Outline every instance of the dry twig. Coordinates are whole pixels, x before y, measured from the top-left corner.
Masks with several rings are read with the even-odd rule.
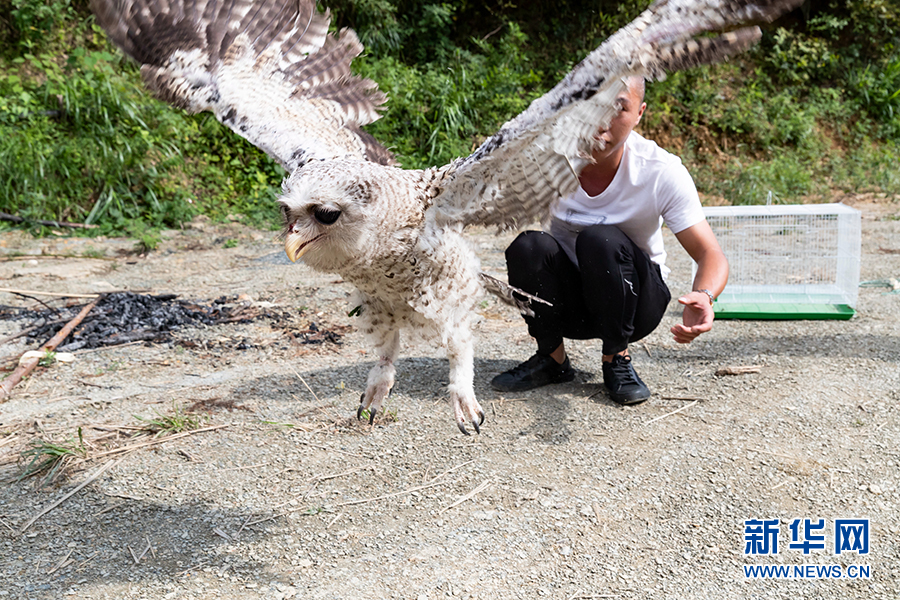
[[[699,402],[695,400],[689,404],[670,412],[655,418],[644,424],[648,425],[672,415],[682,411],[696,404]]]
[[[45,574],[51,575],[58,570],[69,563],[69,558],[75,550],[73,547],[69,551],[61,561],[54,567]]]
[[[470,499],[488,487],[494,480],[488,479],[474,489],[451,504],[438,512],[438,514],[442,514],[446,511],[457,506]]]
[[[760,372],[762,366],[756,365],[752,365],[750,366],[728,366],[717,369],[715,373],[718,376],[751,374]]]
[[[54,297],[75,298],[96,299],[100,297],[100,294],[84,294],[62,293],[48,292],[28,290],[23,290],[7,288],[0,288],[0,292],[4,292],[16,294],[25,294],[49,296]]]
[[[212,426],[204,428],[187,431],[153,440],[132,445],[128,445],[103,452],[93,456],[94,459],[117,454],[125,453],[145,447],[171,441],[194,434],[215,430],[230,426],[230,423],[220,425]]]
[[[54,509],[76,493],[95,480],[108,469],[119,464],[123,459],[121,458],[116,461],[110,461],[106,463],[75,488],[64,496],[42,510],[28,521],[14,536],[21,535],[40,518]]]
[[[0,401],[7,399],[11,394],[12,388],[24,377],[31,373],[38,364],[41,358],[32,358],[21,363],[11,375],[0,383]],[[78,314],[44,345],[42,346],[41,350],[47,352],[53,351],[87,315],[97,302],[97,300],[86,305]]]

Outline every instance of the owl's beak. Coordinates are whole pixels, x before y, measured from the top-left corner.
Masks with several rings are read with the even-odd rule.
[[[295,262],[303,256],[314,242],[322,236],[320,235],[308,240],[296,233],[291,233],[286,236],[284,247],[286,254],[291,261]]]

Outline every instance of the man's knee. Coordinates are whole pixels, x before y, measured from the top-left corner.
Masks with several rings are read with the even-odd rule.
[[[531,265],[541,264],[544,257],[559,250],[558,242],[550,235],[540,231],[524,231],[518,235],[506,250],[505,254],[508,266]]]
[[[630,238],[617,227],[613,225],[599,225],[594,225],[584,229],[578,236],[576,240],[576,254],[581,264],[584,259],[595,260],[601,257],[607,257],[611,259],[617,259],[622,256],[623,249],[630,249],[632,245]]]

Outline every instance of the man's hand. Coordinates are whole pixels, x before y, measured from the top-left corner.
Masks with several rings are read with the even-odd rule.
[[[693,291],[679,298],[678,302],[684,306],[683,315],[683,324],[677,324],[670,329],[677,343],[689,343],[702,333],[710,331],[714,318],[714,312],[708,295],[701,291]]]

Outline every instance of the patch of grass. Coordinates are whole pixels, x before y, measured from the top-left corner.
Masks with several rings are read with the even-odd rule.
[[[52,351],[48,350],[44,352],[44,356],[40,358],[38,362],[38,366],[45,367],[49,367],[53,365],[56,361],[56,353]]]
[[[18,480],[42,474],[37,486],[39,488],[55,481],[65,470],[66,466],[74,460],[80,458],[86,458],[87,450],[84,444],[81,427],[77,432],[77,440],[71,439],[59,443],[41,439],[31,442],[31,448],[22,452],[21,456],[27,463],[23,468]]]
[[[381,425],[391,423],[398,422],[398,411],[395,409],[391,409],[383,406],[382,408],[375,416],[374,424],[378,424]],[[365,408],[360,415],[360,420],[368,423],[371,414],[369,410]]]
[[[238,246],[240,242],[236,239],[228,239],[224,242],[223,247],[226,248],[234,248]]]
[[[280,427],[288,429],[292,429],[296,428],[296,425],[291,423],[287,423],[265,420],[260,421],[261,424],[270,425],[276,427]]]
[[[124,366],[120,361],[111,361],[104,366],[96,370],[96,374],[99,375],[107,373],[112,373],[116,372]]]
[[[172,414],[163,414],[156,410],[156,417],[147,418],[136,415],[133,416],[143,423],[144,430],[156,437],[173,434],[200,428],[208,418],[207,416],[185,412],[173,402],[173,407]]]
[[[89,246],[82,252],[82,256],[86,258],[96,258],[94,259],[106,258],[105,252],[103,250],[97,249],[92,246]]]

